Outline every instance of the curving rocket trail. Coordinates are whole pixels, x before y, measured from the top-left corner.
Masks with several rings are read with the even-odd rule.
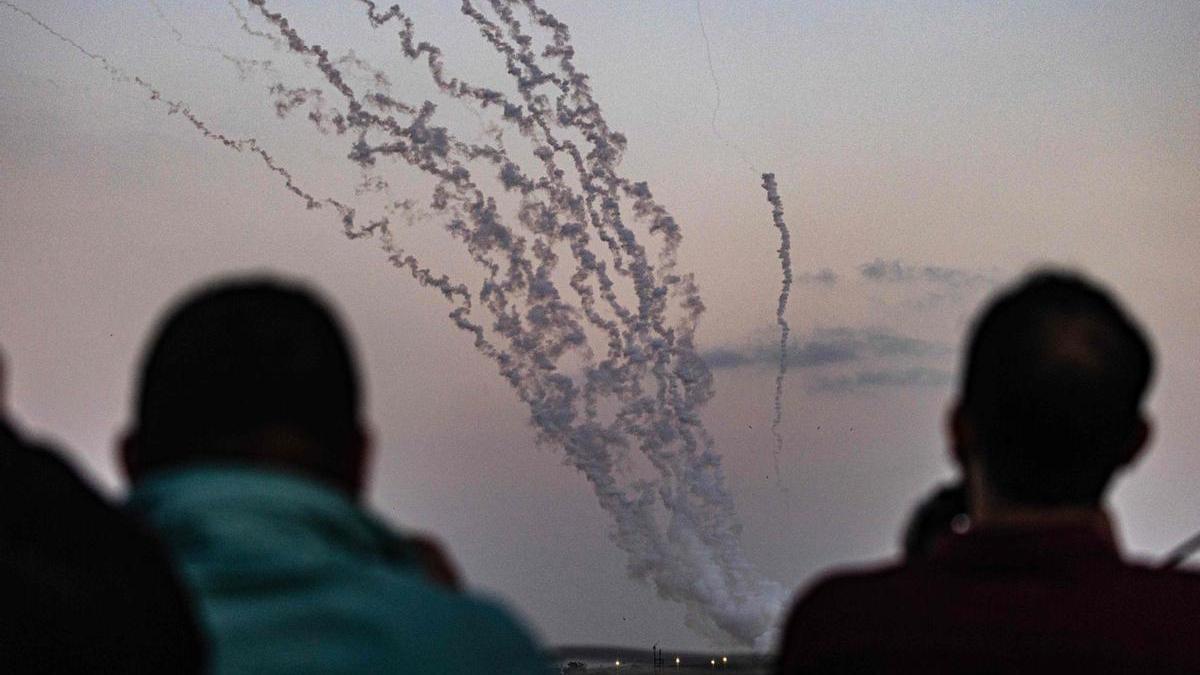
[[[783,386],[787,370],[787,345],[791,329],[785,318],[793,277],[791,262],[791,244],[790,233],[783,217],[784,213],[775,178],[774,173],[763,173],[762,178],[762,185],[766,192],[768,201],[772,207],[772,217],[775,227],[779,229],[781,243],[778,252],[782,269],[782,284],[776,311],[776,320],[780,329],[779,352],[779,363],[775,386],[774,413],[771,429],[775,442],[774,461],[775,474],[779,485],[783,486],[780,474],[780,457],[783,447],[783,439],[779,429],[782,420],[783,408],[782,402]]]

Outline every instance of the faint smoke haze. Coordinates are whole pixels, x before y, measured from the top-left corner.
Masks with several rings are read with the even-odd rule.
[[[906,263],[899,260],[876,259],[863,264],[858,268],[862,278],[868,281],[883,283],[898,283],[921,282],[945,286],[953,289],[990,287],[999,283],[1000,279],[997,275],[956,268],[932,265],[918,265]]]

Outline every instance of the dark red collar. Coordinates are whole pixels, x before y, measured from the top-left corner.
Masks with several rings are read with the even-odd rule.
[[[976,528],[962,534],[953,534],[945,537],[936,544],[929,558],[931,564],[955,566],[990,567],[1054,567],[1090,561],[1119,562],[1120,555],[1111,532],[1091,525],[1057,525],[1049,527],[1023,528]]]

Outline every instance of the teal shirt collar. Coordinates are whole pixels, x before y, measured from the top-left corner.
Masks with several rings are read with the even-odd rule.
[[[147,476],[131,492],[130,506],[153,525],[178,561],[213,639],[214,672],[220,675],[280,675],[298,672],[357,673],[405,672],[440,675],[478,673],[546,673],[545,661],[527,632],[500,607],[467,595],[450,592],[427,581],[413,550],[352,500],[332,488],[302,476],[247,466],[210,465],[184,467]]]
[[[170,538],[176,529],[187,529],[226,544],[242,544],[252,547],[257,543],[269,544],[273,547],[325,548],[400,562],[406,558],[402,539],[335,488],[298,474],[234,464],[206,464],[167,469],[153,473],[139,482],[130,493],[129,507],[147,518]],[[256,530],[269,541],[258,542],[246,536],[248,530]]]

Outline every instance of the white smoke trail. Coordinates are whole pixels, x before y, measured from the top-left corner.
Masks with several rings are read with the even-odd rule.
[[[707,635],[767,648],[784,599],[783,588],[761,576],[747,560],[739,540],[740,528],[718,455],[698,413],[713,394],[712,375],[695,350],[695,331],[704,307],[692,275],[677,271],[676,256],[682,229],[646,186],[618,172],[626,137],[610,128],[591,92],[587,76],[576,68],[568,28],[533,1],[490,0],[483,8],[464,0],[462,11],[506,65],[515,85],[516,97],[449,75],[442,49],[417,38],[414,24],[397,6],[381,11],[371,0],[359,0],[373,29],[395,29],[400,55],[425,67],[438,91],[516,130],[532,147],[533,161],[518,162],[501,144],[464,143],[439,122],[434,102],[403,102],[380,77],[360,92],[344,69],[371,70],[359,58],[339,58],[305,38],[294,24],[259,0],[247,0],[271,32],[258,31],[239,13],[242,31],[264,37],[318,72],[329,88],[272,86],[275,115],[286,116],[302,109],[319,132],[347,139],[352,168],[372,174],[362,185],[386,190],[385,171],[406,170],[436,180],[425,206],[464,247],[484,275],[475,293],[428,269],[402,250],[387,216],[360,224],[349,201],[311,195],[254,139],[232,139],[215,130],[181,102],[167,100],[145,80],[130,76],[6,0],[0,0],[102,65],[115,78],[137,84],[208,138],[236,151],[256,155],[310,208],[334,208],[348,237],[376,236],[391,262],[455,303],[449,318],[468,333],[528,407],[540,441],[562,448],[567,462],[581,471],[614,524],[613,540],[627,554],[629,574],[652,583],[660,597],[686,605],[688,625]],[[518,206],[508,210],[481,186],[482,178],[494,178]],[[621,469],[633,458],[643,458],[651,475],[631,477]]]
[[[790,332],[790,328],[785,317],[793,276],[791,262],[791,244],[790,233],[783,217],[784,213],[775,178],[774,173],[763,173],[762,178],[762,185],[766,192],[768,201],[772,207],[772,218],[775,226],[779,229],[781,243],[778,252],[782,269],[782,284],[776,312],[777,323],[780,327],[779,362],[775,385],[774,412],[771,429],[776,445],[774,453],[775,471],[778,484],[782,486],[779,461],[783,448],[783,439],[779,429],[782,420],[783,408],[782,399],[784,382],[787,370],[787,348]]]

